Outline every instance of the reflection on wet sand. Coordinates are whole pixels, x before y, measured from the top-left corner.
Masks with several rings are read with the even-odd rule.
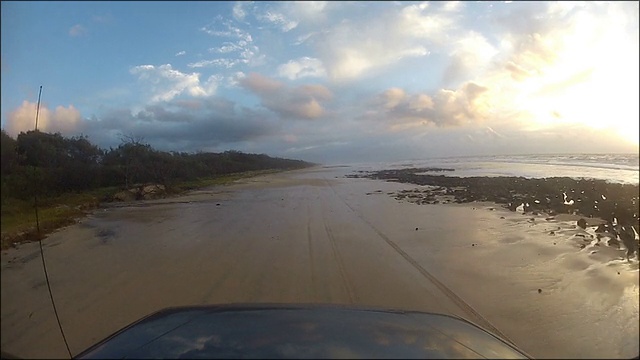
[[[459,315],[485,327],[494,327],[533,357],[633,357],[638,353],[638,262],[624,260],[625,250],[594,241],[595,229],[578,227],[575,221],[513,212],[489,203],[418,205],[387,195],[415,189],[414,185],[344,177],[350,168],[316,168],[246,179],[235,185],[207,189],[177,198],[139,202],[120,207],[99,209],[80,223],[52,234],[44,241],[47,264],[62,323],[74,354],[143,316],[170,306],[241,303],[299,303],[344,304],[423,311]],[[37,244],[25,244],[2,253],[2,350],[24,357],[62,357],[66,354],[44,285]],[[594,333],[620,334],[612,337],[593,337]]]

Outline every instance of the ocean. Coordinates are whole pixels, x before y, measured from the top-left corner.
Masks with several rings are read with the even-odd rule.
[[[464,177],[487,176],[492,177],[505,176],[513,176],[531,178],[565,177],[591,179],[600,179],[614,183],[639,184],[640,176],[640,154],[563,154],[553,155],[545,154],[543,155],[506,155],[484,156],[448,157],[392,162],[385,162],[353,164],[351,168],[357,171],[373,171],[389,169],[417,168],[432,167],[452,169],[455,171],[439,172],[424,172],[428,174]]]

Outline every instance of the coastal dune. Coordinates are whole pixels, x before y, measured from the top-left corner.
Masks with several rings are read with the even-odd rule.
[[[240,303],[305,303],[338,304],[436,312],[461,316],[510,340],[533,357],[632,357],[638,355],[638,261],[624,259],[625,248],[598,241],[594,226],[577,227],[575,219],[513,212],[489,202],[421,205],[395,198],[398,193],[424,188],[416,185],[361,178],[347,178],[349,168],[316,167],[242,180],[233,185],[205,189],[175,198],[130,203],[99,209],[79,223],[52,234],[43,243],[52,288],[63,327],[74,355],[128,324],[148,314],[169,306]],[[37,242],[2,252],[2,350],[20,357],[57,358],[67,356],[46,290]]]

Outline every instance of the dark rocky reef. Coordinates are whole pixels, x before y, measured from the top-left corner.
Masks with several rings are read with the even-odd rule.
[[[633,225],[637,231],[639,223],[638,216],[640,206],[638,185],[613,183],[592,179],[575,179],[567,177],[553,177],[538,179],[519,177],[462,177],[418,174],[429,171],[451,171],[451,169],[418,168],[387,170],[368,172],[361,172],[349,176],[428,186],[433,187],[422,191],[420,204],[431,204],[439,202],[436,195],[451,195],[454,203],[466,203],[476,201],[487,201],[501,204],[514,212],[519,206],[524,213],[573,214],[591,218],[599,218],[611,222],[615,217],[620,224]]]

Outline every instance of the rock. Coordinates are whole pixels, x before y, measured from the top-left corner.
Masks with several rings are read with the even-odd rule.
[[[619,246],[620,242],[617,239],[611,238],[607,241],[607,245],[612,247],[616,247],[619,248]]]
[[[369,173],[363,176],[374,179],[428,186],[432,187],[432,193],[454,195],[454,200],[444,202],[492,201],[513,211],[518,208],[529,214],[535,212],[542,214],[547,213],[549,217],[558,214],[578,214],[585,219],[594,218],[602,218],[606,219],[614,213],[620,223],[638,226],[638,185],[626,185],[610,184],[603,180],[572,179],[565,177],[554,177],[542,179],[531,179],[511,177],[490,178],[482,177],[474,178],[434,175],[417,175],[424,169],[385,170]],[[567,196],[575,198],[574,204],[568,207],[564,204]],[[606,194],[606,201],[600,201],[602,194]],[[597,207],[593,207],[596,199],[598,200]],[[528,202],[530,206],[519,206]]]
[[[136,195],[130,191],[122,191],[117,193],[113,196],[113,200],[116,201],[132,201],[136,199]]]
[[[578,226],[583,229],[586,229],[587,225],[586,219],[582,218],[578,220],[577,223]]]
[[[161,197],[165,192],[165,187],[164,185],[156,184],[152,184],[150,185],[142,186],[140,189],[139,193],[139,197],[145,200],[155,199]]]
[[[638,242],[635,238],[635,233],[632,226],[628,225],[619,226],[618,234],[624,245],[627,250],[626,256],[628,261],[630,256],[635,252],[637,256],[638,260],[640,260],[640,249],[639,251],[640,246]]]
[[[538,293],[541,293],[542,291],[543,290],[539,288],[538,291]]]

